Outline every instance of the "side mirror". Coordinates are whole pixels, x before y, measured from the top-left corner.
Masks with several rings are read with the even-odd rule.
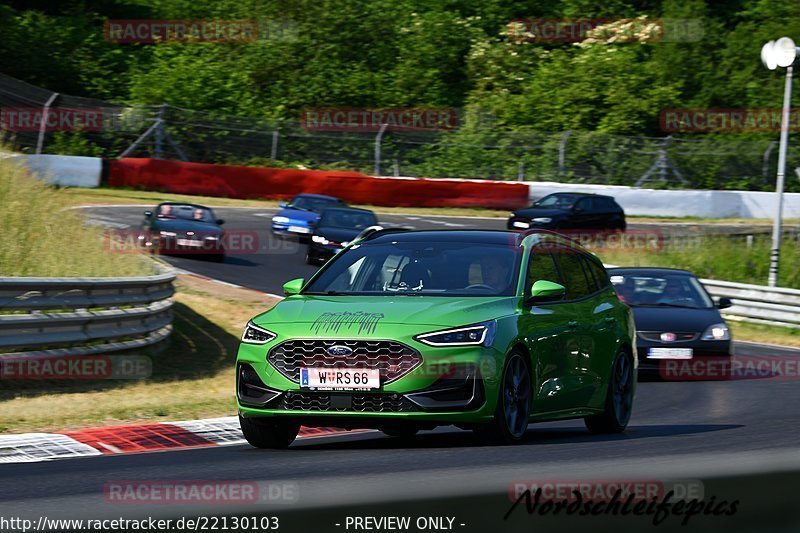
[[[143,213],[145,217],[151,217],[153,213],[152,212],[152,211],[147,210]]]
[[[557,283],[545,280],[537,280],[532,286],[529,301],[549,301],[561,299],[566,295],[566,289],[564,286]]]
[[[288,204],[285,202],[280,202],[278,205],[278,207],[282,208],[286,208]]]
[[[304,278],[298,278],[287,282],[283,286],[283,290],[286,297],[298,294],[302,288],[305,282]]]
[[[720,297],[717,303],[716,307],[719,309],[725,309],[731,307],[733,304],[730,298],[726,297]]]
[[[216,222],[217,225],[223,225],[225,222],[225,220],[223,219],[217,219]]]

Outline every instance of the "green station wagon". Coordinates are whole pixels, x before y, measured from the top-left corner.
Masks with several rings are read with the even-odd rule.
[[[619,301],[601,262],[570,239],[542,229],[526,232],[475,230],[412,231],[379,230],[357,240],[325,264],[310,280],[296,279],[283,285],[287,298],[268,311],[253,318],[245,328],[237,359],[237,397],[241,427],[248,442],[259,448],[284,448],[293,442],[301,425],[352,428],[376,428],[391,436],[410,438],[420,430],[448,424],[475,431],[491,443],[517,443],[523,440],[529,422],[582,418],[591,432],[623,432],[630,418],[636,382],[635,332],[631,310]]]

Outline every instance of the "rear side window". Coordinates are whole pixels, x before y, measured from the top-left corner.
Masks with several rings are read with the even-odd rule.
[[[597,291],[604,289],[610,284],[608,275],[604,267],[596,261],[585,255],[582,255],[584,261],[584,265],[587,271],[587,275],[591,275],[594,281],[594,290]]]
[[[615,209],[614,203],[611,199],[607,198],[594,198],[594,205],[596,210],[604,211],[611,211]]]
[[[562,247],[558,247],[556,255],[557,259],[567,292],[567,299],[578,299],[589,295],[594,292],[594,282],[592,278],[588,278],[584,269],[583,263],[582,254],[570,248]]]
[[[533,250],[529,261],[526,286],[526,295],[530,293],[530,289],[535,281],[542,280],[552,281],[559,284],[563,283],[559,274],[555,260],[550,252],[544,249],[539,248]]]

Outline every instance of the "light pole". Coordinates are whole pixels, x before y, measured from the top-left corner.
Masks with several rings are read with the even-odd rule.
[[[782,113],[776,186],[776,199],[777,207],[773,227],[772,244],[768,280],[768,284],[771,288],[777,285],[779,268],[783,198],[790,115],[793,66],[800,50],[796,46],[793,40],[787,37],[783,37],[775,41],[770,41],[762,47],[761,56],[762,61],[767,68],[773,70],[778,67],[786,67],[786,73]]]

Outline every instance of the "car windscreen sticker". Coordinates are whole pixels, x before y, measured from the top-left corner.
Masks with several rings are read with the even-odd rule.
[[[348,331],[357,325],[357,334],[370,334],[374,332],[380,320],[384,318],[384,313],[370,313],[358,311],[360,312],[327,312],[322,314],[312,323],[311,328],[314,333],[337,333],[343,328]]]

